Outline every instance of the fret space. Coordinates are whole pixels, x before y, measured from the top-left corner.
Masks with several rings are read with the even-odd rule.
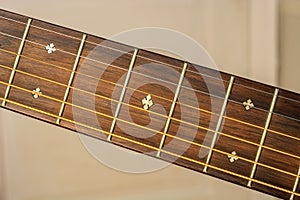
[[[230,96],[230,100],[242,104],[249,99],[253,100],[254,105],[254,109],[255,108],[258,110],[260,110],[268,112],[273,98],[274,90],[275,90],[273,87],[261,84],[242,78],[236,78],[234,85],[232,89],[232,92]],[[263,123],[266,121],[262,121]]]
[[[300,120],[300,106],[299,101],[300,103],[300,98],[298,94],[291,92],[283,90],[280,90],[279,95],[276,106],[274,110],[274,113],[285,116],[289,118],[294,119],[299,122]]]
[[[54,66],[47,64],[25,57],[24,57],[22,58],[21,58],[17,69],[17,73],[24,74],[28,74],[41,79],[47,79],[49,83],[50,82],[56,83],[57,85],[66,86],[68,82],[69,77],[71,73],[70,71],[63,68],[57,68]],[[58,95],[54,97],[59,99],[62,100],[62,96]],[[53,92],[53,95],[56,95],[56,92]],[[43,85],[38,86],[42,88]]]
[[[86,134],[96,138],[105,140],[109,131],[112,120],[111,115],[112,117],[111,107],[115,107],[117,103],[113,103],[109,101],[99,97],[95,97],[94,95],[79,91],[74,91],[72,88],[62,117],[61,125],[69,128],[78,132]]]
[[[179,165],[193,169],[197,171],[202,171],[204,167],[215,132],[217,123],[223,104],[226,91],[228,86],[228,82],[230,77],[225,74],[221,74],[215,73],[209,69],[193,65],[189,65],[179,96],[175,109],[173,117],[178,120],[172,120],[168,132],[169,136],[167,136],[165,145],[163,149],[171,153],[162,153],[162,158]],[[202,74],[195,72],[201,72]]]
[[[218,119],[218,115],[204,112],[197,110],[197,107],[193,108],[189,107],[189,106],[177,103],[175,109],[174,118],[178,120],[172,120],[168,134],[173,136],[167,136],[166,143],[164,149],[173,153],[175,153],[179,156],[182,155],[188,158],[196,159],[194,160],[198,161],[205,162],[212,138],[214,134],[215,127]],[[186,163],[189,161],[179,158],[176,163]],[[202,100],[210,97],[202,95]],[[202,169],[203,166],[199,165],[197,169]],[[176,152],[176,146],[178,146],[178,150]],[[191,117],[197,115],[200,117]],[[170,155],[166,155],[167,157]]]
[[[21,39],[25,30],[26,26],[27,18],[23,17],[21,19],[23,23],[19,22],[16,22],[8,19],[2,18],[0,18],[0,25],[1,23],[0,32],[1,32],[5,34],[9,35],[13,37],[17,37],[17,38]],[[8,18],[10,18],[14,19],[15,17],[15,15],[11,16],[8,16]]]
[[[62,44],[68,40],[58,32],[54,34],[54,32],[59,30],[58,26],[53,26],[48,31],[34,27],[37,26],[43,27],[43,23],[36,22],[32,23],[25,41],[22,53],[12,80],[12,85],[8,94],[8,100],[7,107],[16,111],[23,112],[36,117],[38,116],[47,121],[53,122],[53,120],[58,115],[59,109],[63,99],[63,95],[71,72],[69,68],[74,61],[75,57],[69,53],[73,47],[78,45],[77,40],[69,41],[69,48],[61,48],[65,50],[65,52],[58,51],[53,54],[49,54],[46,50],[44,45],[47,39],[55,38],[55,42],[58,44]],[[9,38],[7,43],[16,44],[21,42],[17,39]],[[7,45],[3,45],[6,50],[12,50],[7,47]],[[38,92],[34,97],[34,91],[40,91]]]
[[[258,147],[254,145],[239,141],[239,140],[227,137],[227,136],[220,135],[214,148],[217,149],[213,153],[211,161],[211,165],[245,177],[249,177],[250,176],[253,164],[252,162],[254,161]],[[209,167],[208,173],[213,175],[224,179],[228,179],[233,182],[246,186],[249,180],[225,173],[220,173],[220,171]],[[241,158],[238,158],[233,162],[230,161],[230,157],[232,152],[236,152],[236,155]],[[230,131],[226,133],[230,135]],[[222,153],[218,152],[222,150]]]
[[[238,122],[239,121],[250,124],[256,126],[260,127],[263,129],[265,125],[268,114],[268,111],[261,110],[255,107],[248,111],[247,111],[241,103],[230,100],[229,101],[227,107],[226,116],[235,120]]]
[[[122,105],[120,111],[119,117],[117,121],[115,131],[114,133],[118,135],[153,147],[151,148],[128,142],[127,143],[116,137],[111,140],[125,146],[138,150],[140,152],[151,154],[156,152],[161,142],[166,124],[167,118],[170,112],[180,74],[180,68],[182,68],[183,64],[182,62],[178,62],[178,68],[165,65],[153,60],[159,60],[163,58],[145,51],[140,51],[136,59],[124,98],[123,103],[130,105]],[[142,100],[148,95],[152,95],[153,106],[148,110],[143,108]],[[173,72],[173,77],[172,75],[167,79],[163,78],[169,72]]]
[[[21,41],[21,39],[17,39],[9,36],[0,34],[0,42],[1,40],[0,47],[0,79],[3,83],[0,84],[0,97],[4,99],[6,88],[7,88],[7,84],[9,80],[14,63],[16,58],[16,54],[20,45]],[[2,104],[3,101],[1,99],[0,103]]]
[[[76,56],[80,42],[82,37],[82,33],[68,29],[62,28],[62,27],[43,22],[37,20],[33,20],[27,39],[29,41],[39,44],[43,46],[46,53],[47,53],[46,49],[45,48],[47,44],[53,43],[57,48],[59,50],[70,53]]]
[[[270,177],[275,176],[277,175],[275,174],[282,174],[285,178],[280,182],[285,185],[281,187],[284,187],[291,190],[293,187],[298,171],[299,166],[298,164],[299,160],[296,158],[276,152],[272,150],[264,148],[262,151],[261,157],[259,161],[262,164],[276,168],[276,170],[270,169],[267,170],[270,175]],[[255,177],[259,180],[264,180],[265,182],[277,184],[276,183],[277,180],[269,180],[259,176],[259,173],[260,175],[259,168],[257,174]],[[261,175],[264,174],[265,173],[261,173]]]
[[[7,100],[12,101],[7,103],[7,107],[20,112],[28,112],[33,116],[37,115],[43,119],[48,121],[53,122],[55,117],[58,113],[61,102],[59,102],[59,99],[62,99],[65,88],[56,84],[43,80],[19,73],[16,73],[10,93]],[[47,95],[48,97],[41,96],[35,99],[32,92],[35,88],[41,88],[43,95]],[[23,107],[15,104],[15,102],[21,104],[29,107],[27,108]],[[51,116],[41,113],[42,112],[48,112]],[[33,109],[37,109],[41,111],[36,113]],[[53,93],[53,91],[54,90],[57,92]]]
[[[25,23],[27,22],[27,18],[26,16],[22,16],[22,15],[6,11],[2,9],[0,11],[0,16],[3,16],[5,18],[12,19],[17,21],[21,23]]]
[[[278,172],[265,167],[258,166],[256,172],[255,179],[259,181],[264,181],[262,182],[266,183],[279,187],[288,191],[292,191],[293,186],[295,181],[295,177],[288,175],[284,173]],[[262,192],[267,192],[272,194],[275,196],[279,196],[284,199],[289,199],[291,195],[290,193],[268,186],[254,182],[252,184],[252,188]]]
[[[242,121],[237,121],[227,117],[233,110],[238,108],[236,107],[239,105],[233,104],[233,106],[227,106],[227,114],[223,119],[222,129],[219,131],[221,132],[215,147],[216,151],[212,155],[211,165],[234,173],[238,175],[242,175],[246,178],[242,178],[235,175],[231,175],[227,173],[223,173],[218,170],[209,168],[208,173],[215,176],[246,186],[248,182],[248,177],[250,176],[253,165],[258,148],[259,141],[260,141],[263,130],[252,126],[248,124],[242,123]],[[231,163],[229,157],[232,152],[236,152],[236,155],[241,157]]]
[[[129,52],[120,52],[113,48],[119,47],[116,43],[96,38],[92,36],[87,36],[86,42],[84,47],[82,53],[73,82],[71,86],[70,92],[61,123],[62,126],[65,126],[73,130],[104,140],[106,139],[109,133],[113,119],[114,114],[119,100],[119,96],[121,92],[123,83],[122,76],[126,75],[132,54],[132,48],[123,48]]]
[[[67,51],[65,52],[58,50],[50,54],[47,51],[45,47],[46,47],[48,41],[52,42],[49,40],[43,43],[32,43],[29,37],[27,41],[25,44],[22,56],[32,60],[34,60],[41,63],[45,63],[54,67],[54,69],[65,69],[71,71],[75,60],[76,54],[71,54]],[[78,48],[79,44],[80,43],[76,40],[71,41],[74,43],[74,48]],[[65,39],[63,38],[59,38],[63,41]],[[56,49],[60,47],[56,45]],[[32,29],[31,29],[29,33],[30,33]],[[38,42],[42,42],[42,39],[41,41]]]
[[[187,70],[185,77],[186,79],[183,83],[183,89],[185,88],[191,90],[197,94],[210,94],[211,96],[218,97],[221,99],[224,99],[226,94],[230,79],[230,75],[222,72],[217,71],[213,69],[208,68],[192,64],[189,64]],[[218,111],[216,108],[216,112],[221,111],[221,108]],[[220,106],[222,107],[222,104],[219,105]],[[217,103],[216,106],[218,106],[218,105]]]
[[[286,110],[282,109],[284,105],[288,103],[294,110],[299,110],[297,106],[293,106],[294,102],[285,98],[290,96],[286,93],[284,98],[281,96],[282,92],[280,92],[279,95],[278,100],[276,103],[265,142],[265,148],[263,149],[261,157],[259,162],[269,165],[281,170],[282,172],[277,171],[263,168],[258,168],[256,173],[255,178],[275,185],[279,185],[280,187],[288,190],[293,191],[296,181],[296,176],[298,173],[300,162],[299,160],[300,154],[299,150],[300,146],[299,134],[300,124],[299,120],[293,120],[292,117],[298,117],[295,115],[289,115]],[[289,199],[291,194],[287,193],[268,187],[263,187],[258,184],[252,186],[260,190],[260,191],[271,192],[278,195],[284,198]],[[299,192],[299,182],[294,192]],[[295,194],[294,199],[300,199]]]
[[[2,33],[0,33],[0,39],[1,43],[0,44],[0,48],[1,52],[4,51],[8,51],[12,54],[16,54],[20,45],[21,41],[21,39],[15,38],[11,36],[6,35]],[[0,60],[4,60],[6,59],[2,59]]]
[[[298,186],[296,187],[296,191],[299,195],[300,193],[300,183],[299,185],[300,182],[298,182]],[[295,200],[299,200],[300,198],[300,196],[296,196],[295,194],[294,199]]]

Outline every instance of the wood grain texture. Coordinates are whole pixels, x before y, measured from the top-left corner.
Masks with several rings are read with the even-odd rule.
[[[5,108],[31,116],[54,124],[60,109],[83,33],[33,19],[12,84],[7,103]],[[103,140],[107,138],[124,83],[135,48],[98,37],[88,35],[79,62],[67,99],[60,126]],[[112,143],[133,150],[150,155],[155,156],[163,134],[184,62],[176,59],[139,49],[125,94],[117,120],[116,126],[113,131]],[[184,79],[166,135],[166,140],[162,149],[161,159],[194,170],[202,172],[221,111],[231,75],[189,63]],[[267,119],[275,88],[243,78],[236,77],[222,121],[219,135],[208,168],[209,175],[244,186],[247,185]],[[292,192],[299,166],[300,95],[280,89],[279,94],[262,149],[254,179],[270,185],[253,182],[252,188],[287,200]],[[26,24],[28,18],[0,10],[0,23],[0,81],[8,83],[9,78]],[[143,109],[141,100],[150,93],[154,104],[148,111]],[[53,42],[58,49],[51,54],[47,53],[45,46]],[[252,99],[255,107],[246,112],[243,102]],[[36,99],[32,98],[32,90],[38,87],[42,90],[42,95]],[[240,158],[234,162],[230,162],[228,157],[234,150]],[[6,85],[2,83],[0,87],[0,97],[3,98]],[[300,186],[298,186],[295,199],[299,198]]]

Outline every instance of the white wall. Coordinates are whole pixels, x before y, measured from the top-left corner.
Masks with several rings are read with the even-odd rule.
[[[296,0],[285,0],[280,2],[280,22],[279,20],[280,28],[280,46],[279,50],[280,50],[279,54],[280,58],[280,85],[285,88],[292,90],[299,93],[300,91],[299,77],[300,71],[300,65],[299,67],[300,59],[299,53],[300,51],[300,28],[299,24],[300,20],[300,1]]]
[[[4,153],[4,140],[3,142],[4,136],[4,130],[1,128],[0,135],[0,167],[0,199],[5,199],[5,185],[6,185],[4,177],[5,177],[4,172],[5,174],[4,164],[5,166],[4,160],[5,162]],[[2,118],[3,116],[0,111],[0,128],[3,124]]]

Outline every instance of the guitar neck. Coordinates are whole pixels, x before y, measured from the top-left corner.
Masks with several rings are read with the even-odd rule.
[[[0,102],[2,107],[65,128],[175,164],[284,199],[300,199],[299,175],[300,141],[299,135],[300,123],[300,95],[295,93],[183,61],[58,26],[2,10],[0,10]]]

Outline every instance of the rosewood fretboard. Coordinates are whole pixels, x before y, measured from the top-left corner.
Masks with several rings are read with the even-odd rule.
[[[300,199],[299,175],[300,153],[300,96],[294,93],[168,57],[54,25],[37,20],[0,10],[0,102],[3,107],[66,128],[139,152],[200,172],[285,199]]]

